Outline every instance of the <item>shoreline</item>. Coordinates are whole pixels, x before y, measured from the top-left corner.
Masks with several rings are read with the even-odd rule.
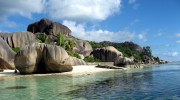
[[[73,70],[71,72],[55,73],[39,74],[35,74],[23,75],[19,73],[20,72],[15,73],[15,70],[5,70],[2,72],[0,72],[0,78],[3,77],[25,77],[40,76],[46,76],[57,75],[61,76],[62,75],[68,75],[77,76],[86,75],[90,75],[96,73],[105,72],[119,70],[126,70],[126,68],[118,69],[113,69],[103,68],[95,67],[98,65],[79,65],[77,66],[73,66]]]
[[[0,72],[0,78],[5,77],[28,77],[43,76],[50,76],[52,75],[63,76],[61,75],[65,76],[63,75],[78,76],[90,75],[93,74],[103,72],[115,71],[120,70],[127,70],[139,68],[149,67],[150,66],[154,64],[141,64],[139,65],[127,65],[124,67],[120,67],[120,69],[113,69],[109,68],[95,67],[98,65],[83,65],[73,66],[73,70],[69,72],[55,73],[39,74],[33,74],[23,75],[19,73],[19,70],[16,74],[15,71],[16,70],[5,70],[2,72]]]

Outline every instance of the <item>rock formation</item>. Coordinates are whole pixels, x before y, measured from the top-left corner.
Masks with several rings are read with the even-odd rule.
[[[76,48],[75,46],[74,51],[84,56],[85,57],[89,56],[93,50],[91,45],[86,41],[82,40],[75,40],[76,44]]]
[[[113,46],[116,47],[117,45],[128,48],[136,52],[142,52],[142,49],[140,45],[139,47],[139,45],[132,42],[128,42],[128,41],[120,43],[117,43],[108,41],[104,41],[99,43],[101,44],[109,46]]]
[[[121,56],[117,57],[115,61],[114,60],[114,65],[119,66],[130,65],[134,64],[134,59],[133,58],[123,57],[119,57]]]
[[[35,33],[35,34],[40,32],[41,33],[46,33],[47,35],[51,35],[55,36],[60,32],[65,36],[67,37],[70,36],[71,32],[71,30],[67,27],[59,23],[50,21],[51,20],[45,19],[41,19],[40,21],[33,23],[29,25],[28,26],[27,31],[31,31],[29,32]]]
[[[79,65],[85,65],[86,63],[82,60],[75,57],[70,57],[64,62],[74,66]]]
[[[64,49],[64,48],[58,46],[46,44],[38,43],[36,43],[32,45],[28,45],[22,48],[22,50],[16,54],[15,59],[15,64],[16,68],[21,72],[19,73],[25,74],[40,73],[57,72],[64,72],[71,71],[73,65],[81,65],[86,63],[82,60],[77,59],[70,57]]]
[[[129,58],[127,57],[123,57],[123,54],[117,50],[117,49],[112,46],[107,46],[109,47],[99,48],[95,49],[93,52],[93,56],[99,59],[104,62],[114,62],[114,65],[119,66],[130,65],[134,64],[134,59],[133,57]]]
[[[112,46],[107,46],[109,47],[99,48],[95,49],[93,52],[93,56],[99,59],[104,62],[112,62],[116,61],[116,58],[120,56],[121,57],[123,57],[123,54],[117,50],[117,49]]]
[[[9,33],[0,34],[0,37],[6,41],[6,42],[11,48],[15,48],[19,47],[20,48],[26,45],[29,45],[34,43],[35,41],[35,35],[30,32],[18,32],[14,33],[11,33],[7,34]]]
[[[147,55],[143,55],[142,59],[145,64],[149,64],[153,63],[153,59],[152,59],[148,56]]]
[[[0,37],[0,69],[15,69],[14,62],[15,52],[13,52],[7,43]]]

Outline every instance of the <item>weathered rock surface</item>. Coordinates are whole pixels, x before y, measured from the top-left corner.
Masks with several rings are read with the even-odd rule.
[[[104,62],[114,62],[114,65],[119,66],[131,65],[134,64],[134,58],[132,57],[133,58],[123,57],[123,54],[117,50],[117,49],[112,46],[107,46],[109,47],[99,48],[95,49],[93,52],[93,56],[99,59]]]
[[[107,46],[109,47],[99,48],[95,49],[93,52],[93,56],[99,59],[104,62],[112,62],[116,61],[117,57],[120,57],[118,56],[123,57],[123,54],[117,50],[117,49],[112,46]]]
[[[0,69],[15,69],[14,61],[15,53],[16,52],[13,52],[7,43],[0,37]]]
[[[80,65],[85,65],[86,63],[86,62],[82,60],[75,57],[70,57],[64,62],[67,63],[73,66]]]
[[[85,64],[84,61],[83,61],[79,59],[71,58],[64,49],[58,46],[46,44],[38,43],[36,43],[32,45],[28,45],[22,48],[22,50],[18,53],[16,54],[15,59],[15,64],[16,68],[21,72],[19,73],[25,74],[40,73],[57,72],[67,72],[72,70],[72,66],[75,65],[80,65]]]
[[[134,59],[133,58],[123,57],[119,57],[121,56],[117,57],[114,63],[116,66],[121,66],[130,65],[134,64]]]
[[[93,50],[91,45],[86,41],[82,40],[75,40],[76,44],[76,48],[75,46],[74,51],[84,56],[85,57],[89,56]]]
[[[148,56],[147,55],[143,55],[142,60],[143,58],[143,62],[146,64],[148,64],[152,63],[153,60]]]
[[[9,33],[10,34],[6,33],[2,34],[4,33],[0,34],[0,36],[3,40],[4,39],[5,42],[12,48],[20,47],[18,48],[20,48],[26,45],[29,45],[34,43],[35,41],[35,35],[33,33],[29,32],[15,32],[17,33],[12,33],[11,34]]]
[[[33,23],[29,25],[28,26],[27,31],[29,31],[33,33],[40,33],[38,32],[42,33],[46,33],[48,35],[52,35],[56,36],[60,31],[64,36],[68,36],[66,37],[70,36],[71,32],[71,30],[67,27],[59,23],[51,21],[47,19],[41,19],[40,21]]]

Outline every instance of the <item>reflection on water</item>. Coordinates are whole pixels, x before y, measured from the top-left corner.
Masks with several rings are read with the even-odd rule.
[[[168,64],[166,65],[156,65],[152,67],[148,67],[143,69],[137,69],[125,71],[119,71],[100,73],[90,75],[82,76],[54,76],[38,77],[16,78],[1,78],[0,87],[1,100],[7,100],[11,99],[16,100],[44,100],[55,100],[70,99],[89,100],[93,99],[104,100],[110,99],[113,100],[132,100],[153,100],[151,99],[162,100],[168,99],[179,100],[180,98],[180,70],[180,64]]]

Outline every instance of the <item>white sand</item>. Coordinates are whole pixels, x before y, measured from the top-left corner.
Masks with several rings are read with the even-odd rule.
[[[113,69],[101,68],[97,68],[96,65],[81,65],[77,66],[73,66],[73,70],[70,72],[66,72],[61,74],[67,74],[78,75],[91,74],[99,72],[104,72],[117,70],[118,69]]]
[[[0,76],[1,76],[14,75],[15,75],[14,71],[15,73],[15,70],[5,70],[2,72],[0,72]]]
[[[118,70],[123,70],[121,69],[114,69],[100,68],[94,67],[97,65],[80,65],[78,66],[73,66],[73,70],[71,72],[57,73],[43,74],[38,74],[24,75],[20,75],[18,71],[17,75],[15,72],[14,74],[14,70],[5,70],[2,72],[0,72],[0,77],[3,76],[19,76],[17,77],[21,76],[19,77],[23,76],[21,77],[28,76],[39,76],[54,75],[74,75],[72,76],[77,75],[87,75],[99,72],[104,72]]]

